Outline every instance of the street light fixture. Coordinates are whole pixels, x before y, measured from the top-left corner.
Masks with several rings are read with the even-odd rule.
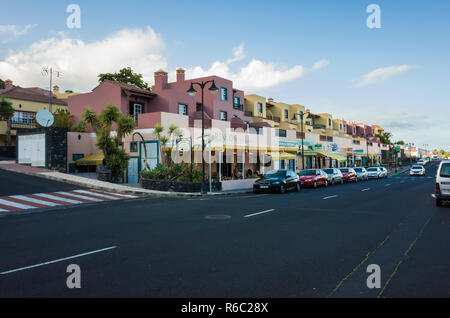
[[[205,88],[207,84],[212,83],[210,87],[209,86],[209,91],[214,94],[216,94],[218,90],[218,89],[215,84],[214,80],[207,80],[209,81],[201,82],[191,82],[190,87],[187,91],[187,93],[191,96],[195,96],[197,92],[194,87],[194,85],[196,85],[200,86],[202,95],[201,97],[202,103],[201,101],[202,123],[202,176],[201,191],[202,195],[206,194],[205,173],[205,168],[204,151],[205,147],[204,136],[204,88]]]
[[[299,114],[301,122],[301,144],[302,148],[301,152],[302,158],[302,169],[304,169],[304,146],[303,139],[304,141],[303,128],[303,118],[304,114],[303,111],[300,111]],[[296,115],[295,113],[292,119],[293,120],[297,120]]]

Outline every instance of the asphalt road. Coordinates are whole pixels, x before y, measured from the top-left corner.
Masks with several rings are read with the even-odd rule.
[[[298,193],[228,196],[185,199],[139,199],[85,206],[75,206],[24,215],[0,217],[0,297],[321,297],[450,297],[450,207],[436,208],[432,196],[437,163],[429,163],[426,177],[410,177],[405,175],[379,180],[304,190]],[[78,264],[81,269],[81,289],[69,289],[66,285],[68,264]],[[381,288],[369,289],[366,284],[368,264],[378,264],[381,272]]]
[[[30,194],[43,192],[64,191],[79,189],[77,186],[69,184],[24,174],[2,169],[0,165],[0,196]]]

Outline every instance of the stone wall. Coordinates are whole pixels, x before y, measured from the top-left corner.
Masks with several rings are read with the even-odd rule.
[[[67,136],[68,128],[51,127],[46,129],[46,141],[47,153],[46,155],[47,169],[60,171],[61,172],[66,172],[67,168]]]
[[[201,183],[192,182],[179,182],[163,180],[151,180],[144,176],[140,176],[140,182],[141,186],[145,189],[157,190],[159,191],[182,192],[186,192],[190,193],[201,192]],[[221,183],[212,183],[212,191],[221,191]],[[209,190],[209,182],[207,185],[208,192]]]

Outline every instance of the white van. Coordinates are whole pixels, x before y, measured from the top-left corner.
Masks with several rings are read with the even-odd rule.
[[[450,200],[450,160],[444,160],[440,162],[439,167],[437,171],[436,180],[436,191],[435,195],[436,201],[436,206],[442,206],[442,201],[446,200]]]

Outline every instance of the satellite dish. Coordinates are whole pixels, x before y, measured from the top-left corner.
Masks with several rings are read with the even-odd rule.
[[[40,110],[36,115],[36,120],[40,126],[41,125],[43,127],[50,127],[54,122],[54,116],[47,110]]]

